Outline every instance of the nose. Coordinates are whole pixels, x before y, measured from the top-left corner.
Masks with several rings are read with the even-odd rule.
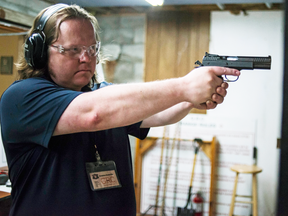
[[[79,59],[81,63],[82,62],[90,62],[91,61],[91,57],[88,53],[86,49],[83,49],[81,54],[80,55]]]

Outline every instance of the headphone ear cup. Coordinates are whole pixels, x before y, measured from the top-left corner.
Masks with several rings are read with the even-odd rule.
[[[35,69],[40,69],[44,67],[47,61],[47,46],[45,43],[45,38],[44,33],[34,33],[26,40],[25,45],[25,58],[28,64],[32,67],[37,68]]]

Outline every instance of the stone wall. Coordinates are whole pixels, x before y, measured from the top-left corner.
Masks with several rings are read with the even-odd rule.
[[[101,30],[100,34],[101,40],[101,47],[102,54],[109,60],[103,66],[105,79],[106,81],[116,83],[143,82],[144,66],[143,62],[144,58],[145,36],[145,24],[146,20],[145,15],[113,15],[109,16],[102,16],[96,17],[99,23]]]

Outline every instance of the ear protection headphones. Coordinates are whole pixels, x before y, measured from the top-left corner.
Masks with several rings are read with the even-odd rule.
[[[46,42],[46,36],[43,30],[49,18],[56,12],[61,9],[70,6],[66,4],[56,4],[47,9],[43,14],[35,26],[35,27],[32,34],[25,42],[24,53],[25,51],[25,58],[28,64],[32,67],[36,69],[40,69],[44,67],[47,61],[47,50],[48,48]]]

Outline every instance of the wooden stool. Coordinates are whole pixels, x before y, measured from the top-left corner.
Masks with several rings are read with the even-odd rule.
[[[256,174],[262,172],[262,169],[258,167],[255,165],[235,165],[229,168],[236,173],[236,177],[235,179],[234,190],[232,195],[232,199],[231,203],[229,216],[232,216],[234,211],[234,206],[235,202],[244,203],[249,203],[253,205],[253,216],[258,216],[257,203],[257,183]],[[252,196],[248,196],[238,195],[236,194],[237,188],[238,179],[239,173],[253,174],[252,175]],[[235,201],[235,197],[242,197],[251,198],[252,201],[248,202],[249,201]]]

